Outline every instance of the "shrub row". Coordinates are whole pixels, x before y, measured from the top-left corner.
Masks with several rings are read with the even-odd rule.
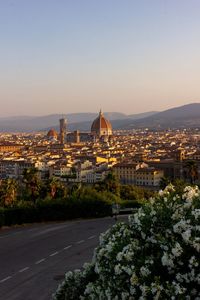
[[[49,201],[49,200],[38,201],[35,206],[29,206],[31,207],[24,206],[8,208],[0,208],[0,226],[8,226],[18,224],[37,222],[50,221],[60,221],[78,218],[105,217],[112,214],[111,203],[97,199],[92,200],[90,199],[84,199],[84,201],[79,200],[75,201],[53,200]]]
[[[139,201],[133,200],[123,200],[119,201],[120,208],[124,209],[125,208],[138,208],[142,205],[141,204]]]

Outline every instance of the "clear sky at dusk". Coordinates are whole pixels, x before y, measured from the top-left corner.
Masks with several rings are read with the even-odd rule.
[[[53,113],[88,112],[98,112],[100,107],[105,111],[120,111],[126,113],[135,113],[153,110],[161,110],[193,102],[200,102],[200,0],[68,0],[0,0],[0,99],[1,109],[0,116],[17,115],[41,115]]]

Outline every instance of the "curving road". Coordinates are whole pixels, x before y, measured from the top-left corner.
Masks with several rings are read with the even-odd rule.
[[[94,248],[98,245],[99,235],[115,223],[114,219],[109,217],[101,219],[69,221],[61,223],[32,225],[18,228],[13,228],[0,231],[0,299],[5,300],[44,300],[51,299],[51,295],[56,289],[58,285],[63,279],[66,271],[81,268],[84,263],[91,260]]]

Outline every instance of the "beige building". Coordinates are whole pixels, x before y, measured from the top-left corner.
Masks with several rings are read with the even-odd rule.
[[[134,163],[119,163],[113,166],[113,170],[115,175],[119,181],[123,184],[131,184],[139,186],[150,187],[158,187],[161,179],[164,175],[164,173],[162,170],[156,169],[152,167],[151,168],[145,163],[138,163],[132,162]]]
[[[148,166],[144,163],[139,163],[133,162],[131,163],[118,163],[113,166],[113,171],[117,179],[123,184],[134,184],[136,183],[135,174],[138,169],[143,168]]]
[[[155,187],[159,187],[161,178],[164,176],[164,171],[156,169],[152,167],[148,167],[146,168],[142,168],[138,169],[135,173],[135,182],[137,186]]]
[[[3,144],[1,145],[0,146],[0,152],[10,152],[19,151],[23,148],[25,147],[23,145],[11,144]]]

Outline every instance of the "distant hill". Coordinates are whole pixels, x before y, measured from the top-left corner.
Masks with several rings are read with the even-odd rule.
[[[122,126],[123,129],[143,128],[145,127],[157,129],[159,128],[163,129],[168,128],[191,128],[200,127],[200,103],[194,103],[186,105],[178,107],[177,107],[163,111],[148,117],[137,120],[129,120],[126,125]]]
[[[74,130],[78,129],[83,130],[89,130],[92,122],[98,115],[98,113],[73,113],[69,114],[55,114],[44,116],[37,117],[37,116],[31,117],[33,116],[17,116],[5,118],[0,118],[0,132],[28,132],[39,131],[45,129],[52,128],[59,128],[59,119],[63,117],[67,117],[68,129],[70,130]],[[112,121],[115,120],[127,120],[129,116],[125,114],[117,112],[104,112],[105,117]],[[140,118],[154,114],[156,112],[148,112],[146,113],[136,114],[130,116],[131,120]]]
[[[94,119],[97,115],[96,113],[73,113],[69,114],[55,114],[43,116],[36,117],[26,116],[21,116],[4,118],[0,118],[0,131],[12,131],[16,132],[23,131],[28,132],[35,131],[39,131],[45,128],[58,127],[59,125],[59,119],[63,117],[66,117],[68,123],[87,122]],[[125,114],[118,113],[112,112],[114,113],[109,113],[111,120],[114,118],[120,119],[122,118],[126,118]]]
[[[126,116],[130,119],[136,120],[139,119],[146,118],[146,117],[154,115],[158,113],[158,111],[149,111],[151,112],[146,112],[137,114],[133,114]]]
[[[117,114],[116,112],[114,116],[113,117],[112,113],[104,113],[105,117],[109,119],[111,121],[113,129],[116,129],[121,128],[129,124],[134,120],[137,120],[145,117],[155,115],[153,114],[158,113],[154,111],[150,111],[152,112],[147,112],[143,113],[128,115],[123,115],[126,117],[116,118]],[[94,117],[91,121],[81,122],[74,123],[68,124],[68,130],[71,131],[77,130],[88,131],[91,129],[92,121],[93,123]],[[57,129],[58,131],[58,126]],[[97,115],[96,116],[97,118]]]
[[[170,128],[174,129],[179,128],[196,128],[196,127],[200,128],[200,103],[194,103],[186,105],[177,107],[166,110],[162,112],[155,113],[155,112],[149,115],[142,115],[141,113],[138,119],[138,115],[129,115],[126,119],[118,119],[112,120],[113,129],[128,129],[147,128],[159,130],[160,129],[165,129]],[[83,130],[90,130],[91,122],[84,122],[80,123],[69,124],[68,128],[71,130],[79,129]],[[135,116],[135,120],[134,117]]]
[[[127,115],[119,112],[107,112],[103,114],[110,120],[114,129],[123,129],[146,128],[155,129],[178,128],[191,128],[200,127],[200,103],[193,103],[186,105],[173,108],[160,112],[153,111],[144,113]],[[69,131],[77,130],[84,131],[90,130],[92,122],[98,115],[98,113],[73,113],[69,114],[55,114],[38,117],[24,116],[5,118],[0,118],[0,132],[10,131],[11,132],[29,132],[45,130],[52,128],[59,129],[59,119],[63,116],[67,118],[67,127]]]

